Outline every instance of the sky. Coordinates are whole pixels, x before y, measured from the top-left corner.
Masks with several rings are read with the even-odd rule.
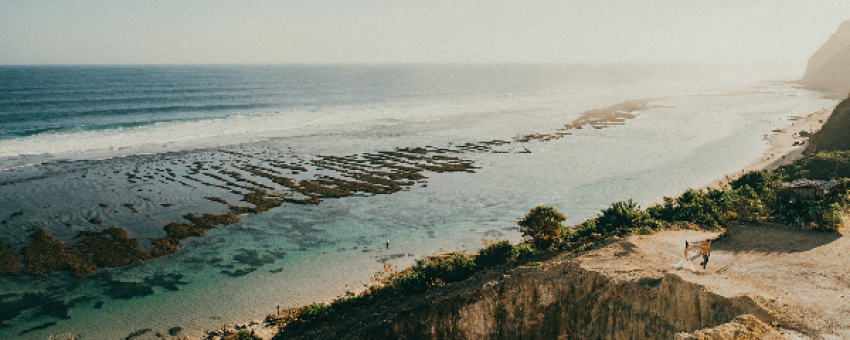
[[[761,62],[805,64],[807,58],[834,33],[841,22],[850,19],[850,3],[846,0],[550,0],[546,1],[530,0],[359,0],[278,0],[206,1],[176,0],[113,1],[99,0],[0,0],[0,65],[41,64],[204,64],[373,63],[524,63],[533,62],[594,63],[649,62],[722,63]]]

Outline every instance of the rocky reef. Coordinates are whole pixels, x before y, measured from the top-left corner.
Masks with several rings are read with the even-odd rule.
[[[23,249],[25,266],[22,273],[26,275],[41,275],[51,273],[55,271],[67,270],[76,276],[89,274],[97,270],[97,267],[83,257],[78,250],[56,239],[52,236],[42,229],[36,229],[31,233],[32,244]]]
[[[21,265],[20,260],[12,248],[0,240],[0,275],[8,275],[15,276],[20,275],[21,271]]]
[[[129,237],[126,230],[109,219],[111,214],[120,214],[112,207],[121,207],[135,215],[141,215],[152,221],[158,207],[171,208],[170,202],[154,205],[112,202],[100,204],[91,211],[102,211],[99,215],[72,222],[57,216],[68,229],[85,223],[96,229],[80,231],[73,239],[56,239],[57,230],[39,225],[28,225],[19,217],[24,211],[12,213],[3,223],[30,232],[31,245],[21,242],[0,247],[0,275],[40,275],[66,270],[75,275],[89,274],[100,268],[117,267],[179,252],[182,239],[203,236],[206,229],[238,222],[240,214],[255,214],[286,204],[319,204],[327,199],[349,197],[393,194],[419,184],[426,187],[427,173],[476,172],[474,161],[458,157],[465,153],[526,153],[510,147],[511,143],[540,142],[563,138],[584,127],[598,129],[620,125],[638,116],[638,112],[652,108],[650,99],[629,101],[585,112],[577,119],[553,133],[539,133],[517,136],[512,141],[498,140],[471,142],[445,147],[421,146],[349,155],[317,155],[307,160],[284,152],[237,147],[200,151],[195,161],[158,155],[152,156],[158,165],[150,168],[141,163],[135,163],[122,172],[126,185],[139,193],[163,186],[209,189],[202,198],[213,205],[226,205],[224,214],[218,206],[215,213],[195,212],[182,215],[183,220],[152,226],[165,236],[150,238],[150,248],[141,249],[139,240]],[[114,170],[108,172],[118,174],[123,171]]]
[[[111,268],[143,261],[151,257],[148,253],[139,248],[139,243],[137,239],[128,237],[125,229],[115,227],[111,227],[103,231],[99,232],[86,231],[80,232],[76,238],[81,239],[76,243],[75,248],[79,250],[82,257],[87,261],[100,268]]]

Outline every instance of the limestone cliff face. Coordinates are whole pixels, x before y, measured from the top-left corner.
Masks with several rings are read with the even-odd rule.
[[[835,92],[844,94],[850,92],[850,20],[842,23],[837,30],[820,49],[819,49],[809,58],[807,68],[803,78],[802,83],[809,88],[816,90],[828,92]]]
[[[574,263],[563,262],[544,269],[521,272],[495,285],[397,314],[387,331],[392,337],[426,339],[672,339],[679,333],[715,327],[732,322],[738,316],[750,314],[766,322],[774,320],[757,302],[746,296],[728,298],[707,291],[703,286],[686,281],[674,274],[631,280],[618,280],[597,272],[587,270]]]
[[[421,294],[395,298],[379,298],[361,306],[339,312],[315,324],[296,324],[277,335],[274,340],[293,339],[609,339],[613,340],[668,339],[778,339],[781,335],[772,327],[779,321],[760,302],[771,303],[749,289],[732,283],[726,278],[702,271],[670,270],[670,263],[675,259],[656,249],[670,238],[708,239],[717,235],[709,232],[683,231],[660,241],[638,237],[611,240],[605,245],[572,258],[560,259],[556,256],[538,266],[500,267],[484,270],[463,281],[433,288]]]

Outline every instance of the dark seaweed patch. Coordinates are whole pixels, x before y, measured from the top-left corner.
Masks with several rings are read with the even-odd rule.
[[[178,326],[179,327],[173,327],[168,330],[168,334],[172,336],[175,336],[179,334],[182,330],[182,328]]]
[[[176,291],[180,288],[176,285],[184,285],[189,283],[180,280],[184,277],[184,275],[175,273],[171,273],[167,274],[158,274],[144,278],[144,282],[147,284],[153,286],[158,286],[171,291]]]
[[[221,271],[221,273],[225,274],[232,277],[239,277],[244,276],[255,271],[256,271],[257,268],[252,267],[250,268],[239,269],[232,271]]]
[[[38,308],[53,301],[46,293],[27,293],[25,294],[6,294],[0,297],[0,328],[10,327],[10,325],[5,322],[16,318],[26,311]],[[9,299],[15,297],[21,297],[17,299]]]
[[[61,319],[70,319],[68,311],[77,304],[93,300],[88,296],[79,297],[67,302],[54,295],[40,292],[39,293],[7,294],[0,296],[0,328],[10,327],[6,322],[15,319],[27,311],[31,311],[29,318],[36,319],[46,317],[51,317]]]
[[[138,337],[147,333],[151,331],[151,329],[145,328],[147,329],[143,329],[133,332],[126,337],[125,336],[125,340],[131,340],[136,337]]]
[[[41,325],[32,327],[21,332],[20,335],[24,335],[31,332],[45,329],[56,325],[58,323],[54,322],[48,322]]]
[[[257,250],[241,248],[236,251],[238,252],[233,257],[234,261],[241,264],[246,265],[253,267],[261,267],[267,264],[275,263],[277,257],[270,255],[266,255],[260,256]]]
[[[284,251],[280,250],[272,250],[268,251],[268,253],[273,256],[277,259],[281,259],[285,257],[288,254]]]
[[[103,293],[113,299],[119,299],[128,300],[140,296],[145,296],[153,294],[154,292],[151,286],[143,283],[135,282],[115,281],[111,281],[106,285],[107,289]]]

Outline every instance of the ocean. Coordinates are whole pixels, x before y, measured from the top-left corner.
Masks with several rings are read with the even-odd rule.
[[[53,334],[73,332],[85,339],[156,339],[158,335],[199,336],[203,330],[261,319],[281,307],[297,306],[361,290],[386,262],[403,268],[422,256],[449,250],[476,251],[485,239],[521,240],[514,223],[535,205],[552,205],[568,217],[567,224],[579,224],[615,201],[633,199],[645,207],[690,188],[701,188],[768,156],[767,136],[796,117],[834,106],[838,102],[796,85],[801,72],[791,67],[736,65],[590,64],[459,65],[253,65],[227,66],[0,66],[0,240],[23,259],[36,229],[79,249],[96,234],[115,241],[102,231],[123,229],[145,254],[153,254],[158,241],[172,236],[163,228],[171,223],[190,224],[190,218],[234,212],[240,221],[204,230],[203,235],[180,237],[179,251],[117,267],[92,260],[104,268],[78,278],[64,270],[44,275],[0,276],[0,338],[44,339]],[[274,204],[253,211],[262,202]]]

